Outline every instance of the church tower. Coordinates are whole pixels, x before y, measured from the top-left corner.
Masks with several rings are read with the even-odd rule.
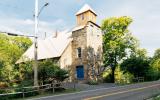
[[[94,23],[96,23],[96,19],[97,15],[95,12],[89,5],[85,4],[76,14],[77,26],[86,25],[88,21],[90,21]]]
[[[72,76],[71,77],[72,80],[76,79],[79,81],[86,81],[89,79],[93,79],[97,72],[97,68],[100,62],[98,59],[95,66],[95,62],[91,67],[91,59],[93,64],[94,61],[93,60],[94,56],[96,60],[97,59],[101,58],[97,56],[100,54],[103,54],[101,53],[102,43],[102,35],[101,31],[100,26],[96,24],[96,19],[97,15],[95,12],[89,5],[85,4],[76,14],[76,25],[74,29],[72,31],[72,66],[69,68],[73,69],[70,71]],[[91,53],[91,49],[92,50],[92,54],[88,54]],[[91,70],[94,69],[96,70],[96,71]]]

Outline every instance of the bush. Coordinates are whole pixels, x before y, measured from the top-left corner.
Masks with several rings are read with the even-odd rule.
[[[130,72],[125,72],[121,70],[120,71],[120,66],[118,66],[115,71],[115,83],[125,84],[132,83],[132,79],[134,78],[133,74],[129,73]]]
[[[98,81],[94,80],[91,80],[87,82],[89,83],[87,84],[92,85],[98,85]]]
[[[57,80],[62,81],[63,81],[67,78],[69,77],[68,72],[68,71],[61,69],[58,71],[57,71],[55,75]]]
[[[103,78],[103,82],[107,83],[111,83],[111,69],[107,69],[109,70],[104,71],[102,76]]]
[[[61,67],[57,65],[53,60],[49,59],[48,59],[46,60],[45,60],[39,63],[39,70],[38,75],[39,73],[38,77],[39,75],[39,80],[44,83],[44,82],[48,82],[53,80],[62,81],[63,81],[70,76],[68,76],[68,71],[65,70],[60,68]]]

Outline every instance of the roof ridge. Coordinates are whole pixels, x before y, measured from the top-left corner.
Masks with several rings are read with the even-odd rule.
[[[78,15],[85,12],[89,10],[95,14],[96,15],[97,15],[95,11],[87,4],[86,4],[75,14]]]

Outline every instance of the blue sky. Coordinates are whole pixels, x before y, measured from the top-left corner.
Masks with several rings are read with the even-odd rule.
[[[83,5],[87,3],[88,4],[96,11],[98,16],[97,21],[98,24],[100,25],[103,19],[115,16],[129,16],[133,18],[134,22],[131,24],[130,29],[133,35],[139,39],[140,41],[140,46],[147,49],[149,55],[153,55],[155,49],[159,48],[160,42],[160,0],[39,0],[39,7],[43,6],[44,2],[49,2],[50,4],[49,6],[44,9],[39,18],[39,36],[43,38],[45,31],[49,37],[51,35],[56,31],[54,30],[62,30],[69,29],[75,26],[76,23],[75,14]],[[35,33],[34,32],[34,20],[33,16],[34,12],[34,0],[0,0],[0,31],[14,32],[15,33],[22,34],[22,33],[26,35]]]

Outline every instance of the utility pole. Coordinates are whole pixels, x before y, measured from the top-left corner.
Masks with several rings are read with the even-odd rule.
[[[37,51],[38,46],[37,41],[38,35],[37,37],[38,31],[38,0],[35,0],[35,17],[34,15],[35,19],[35,33],[34,46],[34,65],[33,63],[34,71],[34,86],[38,86],[38,57],[37,54],[38,56]]]
[[[38,51],[37,53],[38,45],[37,41],[38,35],[38,18],[40,14],[45,7],[49,5],[49,3],[45,3],[41,8],[39,12],[38,7],[38,1],[40,0],[35,0],[35,12],[34,16],[35,20],[35,34],[34,39],[35,37],[34,42],[34,61],[33,65],[34,73],[34,86],[38,86]]]

